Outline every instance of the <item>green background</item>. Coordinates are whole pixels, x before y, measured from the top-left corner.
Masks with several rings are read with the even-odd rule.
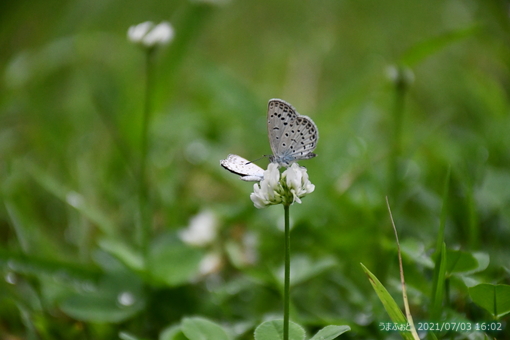
[[[442,206],[445,201],[445,240],[447,248],[486,254],[491,259],[486,270],[468,275],[475,282],[509,284],[510,196],[510,35],[509,2],[500,0],[394,1],[361,0],[275,1],[48,1],[5,1],[0,4],[0,266],[0,337],[30,339],[110,339],[125,331],[141,338],[154,338],[186,316],[202,316],[223,324],[241,339],[250,339],[260,321],[282,317],[281,286],[277,272],[283,261],[282,206],[257,210],[249,199],[253,186],[221,168],[218,162],[232,152],[251,160],[270,154],[265,118],[268,99],[281,98],[314,120],[320,132],[316,158],[304,162],[316,191],[291,207],[293,268],[292,320],[304,326],[309,335],[326,324],[347,324],[353,329],[341,338],[398,339],[398,333],[379,332],[379,323],[390,321],[359,264],[371,269],[401,304],[396,247],[385,200],[388,196],[404,253],[404,267],[414,320],[427,321],[432,281],[431,254],[435,249]],[[145,87],[144,50],[127,41],[127,28],[146,20],[171,22],[176,32],[172,43],[155,51],[155,74],[147,170],[151,209],[151,268],[144,271],[140,264],[137,204],[141,129]],[[441,320],[491,321],[491,316],[469,298],[465,276],[453,276]],[[202,249],[183,244],[178,236],[194,216],[206,210],[213,212],[220,231],[213,244]],[[197,263],[211,251],[221,255],[222,265],[214,274],[199,276]],[[123,292],[129,292],[127,306],[118,303]],[[442,191],[450,167],[449,192]],[[256,162],[266,169],[267,158]]]

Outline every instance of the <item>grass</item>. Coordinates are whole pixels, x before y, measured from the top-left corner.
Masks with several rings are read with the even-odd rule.
[[[349,325],[352,330],[340,338],[391,339],[395,334],[378,331],[378,323],[389,319],[358,263],[372,271],[398,302],[399,293],[396,248],[384,198],[388,195],[401,241],[408,293],[415,322],[427,321],[434,283],[429,255],[438,249],[438,233],[443,224],[447,251],[481,252],[491,258],[487,268],[478,272],[447,273],[448,300],[437,311],[441,320],[463,319],[473,322],[493,320],[489,312],[472,302],[466,281],[508,285],[510,176],[509,60],[508,37],[510,26],[503,2],[428,1],[292,2],[287,0],[254,2],[234,1],[219,5],[186,1],[166,2],[82,3],[56,0],[42,6],[32,1],[30,6],[13,3],[1,5],[0,52],[0,269],[5,280],[0,283],[0,336],[33,339],[111,339],[123,332],[142,339],[155,338],[188,316],[204,317],[236,330],[239,339],[252,339],[255,327],[264,320],[282,318],[280,287],[275,271],[282,266],[283,231],[277,228],[281,208],[255,209],[249,197],[252,187],[221,168],[218,162],[232,152],[253,160],[270,152],[265,123],[266,105],[269,98],[282,98],[313,119],[321,132],[315,159],[302,162],[317,190],[292,210],[292,254],[305,264],[298,283],[292,287],[290,318],[305,327],[309,335],[328,324]],[[154,54],[154,87],[146,169],[152,228],[147,252],[152,268],[147,276],[137,235],[139,182],[137,178],[144,105],[144,54],[126,40],[127,27],[146,20],[170,20],[177,34],[172,44]],[[188,247],[177,236],[193,216],[205,210],[213,210],[219,229],[217,238],[205,248]],[[393,65],[411,70],[415,81],[401,93],[385,72]],[[210,252],[220,254],[221,264],[213,274],[200,275],[197,269],[202,258]],[[118,296],[132,297],[134,302],[119,306]],[[445,175],[450,171],[449,189],[445,195]],[[509,337],[507,328],[497,338]],[[256,162],[266,168],[266,160]]]

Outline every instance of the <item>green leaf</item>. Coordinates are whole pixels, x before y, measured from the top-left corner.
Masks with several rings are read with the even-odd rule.
[[[188,246],[182,242],[174,235],[166,235],[168,236],[159,237],[151,247],[150,252],[150,269],[152,276],[157,280],[171,286],[176,286],[184,284],[188,282],[198,274],[199,264],[203,257],[203,251],[199,249]]]
[[[103,239],[99,241],[99,246],[105,251],[112,255],[128,267],[135,271],[139,271],[143,269],[143,260],[141,256],[135,250],[131,248],[127,245],[119,240],[111,239]]]
[[[163,330],[160,334],[158,340],[187,340],[187,339],[182,332],[181,327],[180,325],[172,325]]]
[[[468,272],[463,274],[470,274],[478,272],[485,270],[488,266],[490,262],[490,258],[488,254],[480,252],[475,252],[471,254],[474,256],[478,263],[478,267],[473,271]]]
[[[495,318],[500,318],[510,312],[510,286],[508,285],[479,284],[473,287],[469,288],[469,294],[474,303],[485,309]]]
[[[87,287],[79,292],[69,296],[60,303],[60,309],[65,313],[76,319],[83,321],[102,322],[121,322],[126,320],[133,316],[145,307],[145,300],[142,291],[141,281],[135,276],[129,273],[114,273],[106,276],[102,279],[97,287]]]
[[[458,250],[448,250],[446,258],[447,258],[446,270],[448,274],[459,273],[470,274],[484,270],[489,264],[489,259],[488,255],[481,253],[476,253],[476,254],[464,251]]]
[[[283,340],[283,320],[271,320],[273,321],[268,321],[261,324],[255,329],[255,340]],[[303,328],[299,325],[291,321],[290,320],[289,327],[289,340],[305,340],[305,332]]]
[[[403,258],[409,258],[413,263],[420,264],[427,268],[434,268],[434,263],[431,259],[426,253],[425,247],[422,242],[414,239],[407,239],[400,242],[402,254]]]
[[[328,257],[324,258],[314,261],[309,257],[304,255],[297,255],[292,258],[291,262],[291,266],[290,273],[291,273],[290,280],[291,286],[295,286],[321,274],[336,265],[336,261],[332,258]],[[282,266],[278,271],[276,275],[279,283],[283,286],[284,278],[284,267]]]
[[[119,338],[122,340],[141,340],[141,338],[139,338],[132,334],[127,332],[119,332]]]
[[[376,277],[361,263],[362,268],[368,276],[368,278],[371,284],[383,305],[390,318],[394,323],[403,324],[407,324],[407,320],[403,313],[395,301],[386,289]],[[404,339],[410,340],[414,340],[412,333],[408,331],[401,331],[400,333]]]
[[[483,209],[503,209],[505,205],[510,199],[510,186],[507,185],[510,181],[510,174],[505,170],[499,170],[491,168],[488,168],[481,186],[477,191],[477,200]]]
[[[181,325],[181,329],[185,336],[190,340],[229,340],[230,338],[226,331],[222,327],[215,323],[206,319],[198,317],[194,317],[192,318],[183,318]]]
[[[310,340],[332,340],[336,338],[342,334],[348,331],[350,331],[350,327],[345,325],[341,326],[332,325],[328,325],[315,334]]]

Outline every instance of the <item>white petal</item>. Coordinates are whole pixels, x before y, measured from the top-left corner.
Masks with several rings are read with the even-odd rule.
[[[131,26],[128,30],[128,37],[132,42],[137,43],[141,42],[144,37],[147,33],[154,25],[151,21],[147,21],[134,26]]]
[[[149,47],[153,46],[157,44],[165,44],[169,42],[173,37],[174,33],[173,29],[170,24],[166,22],[162,22],[156,26],[146,34],[143,40],[144,45]]]

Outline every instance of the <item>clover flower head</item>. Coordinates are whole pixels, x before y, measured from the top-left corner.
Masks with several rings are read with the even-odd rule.
[[[300,166],[295,162],[281,174],[276,163],[270,163],[267,170],[264,173],[264,179],[258,183],[254,184],[254,191],[250,196],[256,208],[260,209],[272,205],[281,204],[290,205],[296,202],[301,204],[301,198],[314,191],[315,187],[309,180],[306,168]]]
[[[314,191],[315,187],[309,180],[309,177],[306,168],[300,167],[297,163],[293,163],[282,175],[285,180],[288,189],[292,194],[292,202],[301,203],[300,197],[301,198]]]
[[[130,27],[128,30],[128,39],[132,42],[143,46],[147,48],[151,48],[159,45],[163,45],[168,44],[172,40],[174,36],[174,32],[173,28],[169,23],[164,21],[156,25],[149,21],[147,21]]]

